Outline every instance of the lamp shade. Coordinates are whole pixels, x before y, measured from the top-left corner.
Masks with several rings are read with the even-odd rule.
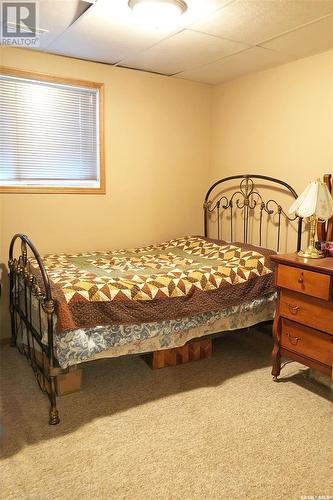
[[[290,207],[289,212],[291,214],[295,213],[299,216],[304,218],[315,215],[322,220],[327,220],[333,216],[333,199],[328,190],[326,184],[319,180],[312,181]]]

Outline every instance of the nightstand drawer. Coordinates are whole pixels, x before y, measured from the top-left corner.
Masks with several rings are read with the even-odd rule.
[[[284,317],[289,319],[315,328],[333,334],[333,302],[328,302],[313,298],[294,292],[288,290],[282,289],[280,295],[279,310],[279,314]]]
[[[279,264],[277,272],[277,277],[276,282],[279,287],[290,289],[301,293],[326,300],[330,300],[331,296],[331,279],[330,275],[310,271],[295,267]]]
[[[305,356],[309,358],[317,360],[322,363],[331,366],[333,362],[333,336],[318,331],[314,329],[303,326],[288,320],[284,319],[282,320],[281,341],[281,347]]]

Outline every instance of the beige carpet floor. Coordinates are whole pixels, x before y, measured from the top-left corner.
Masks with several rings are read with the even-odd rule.
[[[332,408],[329,389],[307,379],[298,364],[286,365],[280,384],[273,383],[270,373],[270,353],[273,340],[264,331],[228,334],[214,341],[214,354],[212,359],[153,372],[140,357],[104,360],[85,368],[83,391],[59,399],[61,425],[52,427],[47,425],[48,401],[38,388],[27,362],[14,348],[3,347],[1,357],[2,428],[2,459],[0,463],[1,499],[192,499],[299,499],[319,495],[333,495]]]

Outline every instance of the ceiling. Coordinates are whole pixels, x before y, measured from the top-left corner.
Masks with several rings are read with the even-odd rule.
[[[271,67],[333,48],[333,0],[186,0],[188,8],[171,32],[139,26],[126,0],[98,0],[94,3],[78,0],[40,0],[40,28],[48,31],[40,34],[40,45],[38,50],[162,74],[212,84],[218,84],[245,74]]]

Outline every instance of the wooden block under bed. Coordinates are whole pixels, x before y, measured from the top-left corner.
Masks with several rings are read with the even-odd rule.
[[[146,354],[142,356],[152,369],[158,369],[170,366],[174,366],[211,357],[212,353],[212,341],[209,337],[209,339],[194,340],[189,342],[183,346],[174,348],[161,350]]]
[[[73,367],[68,370],[67,373],[60,374],[56,376],[55,381],[56,391],[58,396],[62,396],[68,394],[79,391],[81,390],[82,376],[82,368]],[[34,354],[35,359],[35,363],[38,363],[41,367],[43,364],[43,358],[41,352],[36,350]],[[43,377],[39,374],[37,376],[39,380],[41,387],[49,391],[49,384],[47,380],[44,381]],[[48,366],[48,361],[46,357],[44,357],[45,368]]]
[[[76,392],[81,390],[82,374],[82,369],[76,369],[64,374],[58,375],[56,378],[56,391],[58,396],[60,396]]]

